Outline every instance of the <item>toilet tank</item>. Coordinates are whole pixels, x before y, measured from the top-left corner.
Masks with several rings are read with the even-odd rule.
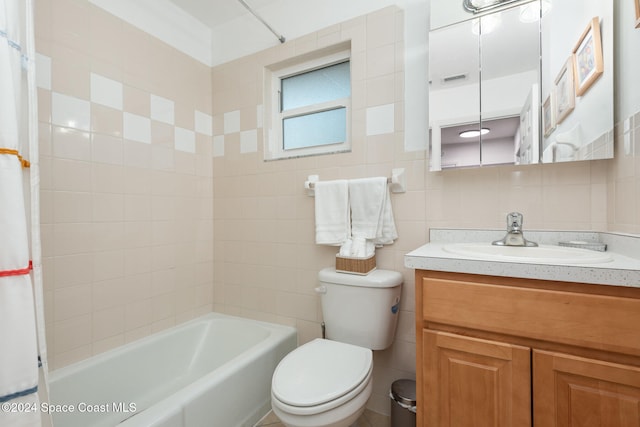
[[[392,344],[399,314],[399,308],[401,292],[402,276],[399,272],[386,270],[375,270],[366,275],[358,275],[336,272],[334,268],[325,268],[318,273],[319,285],[316,290],[321,296],[322,311],[326,330],[326,338],[332,340],[356,345],[374,350],[381,350],[387,348]]]

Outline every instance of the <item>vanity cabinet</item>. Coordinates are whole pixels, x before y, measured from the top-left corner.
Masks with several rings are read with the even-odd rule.
[[[640,427],[640,288],[595,285],[420,270],[416,270],[417,395],[418,403],[417,425],[424,427],[508,426],[566,427]]]

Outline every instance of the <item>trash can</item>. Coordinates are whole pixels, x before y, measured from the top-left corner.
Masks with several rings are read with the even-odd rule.
[[[390,392],[391,404],[391,427],[415,427],[416,423],[416,384],[415,380],[403,379],[393,381]]]

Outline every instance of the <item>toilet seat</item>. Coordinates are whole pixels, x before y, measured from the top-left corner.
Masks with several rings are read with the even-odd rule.
[[[323,412],[341,405],[360,393],[370,384],[372,369],[372,353],[370,349],[323,339],[316,339],[296,349],[283,358],[274,373],[272,383],[272,395],[274,402],[282,409],[290,413],[302,415]]]

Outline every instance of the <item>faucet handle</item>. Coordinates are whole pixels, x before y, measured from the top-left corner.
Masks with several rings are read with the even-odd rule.
[[[508,214],[507,215],[507,231],[511,232],[512,231],[520,231],[522,228],[523,219],[523,215],[521,213],[517,212],[512,212]]]

